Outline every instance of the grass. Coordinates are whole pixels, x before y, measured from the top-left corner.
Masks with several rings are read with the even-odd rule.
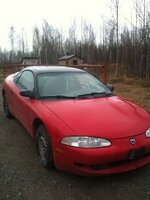
[[[115,86],[115,93],[119,96],[121,96],[132,101],[137,104],[141,106],[149,112],[150,112],[150,82],[146,81],[148,82],[142,80],[138,80],[125,78],[125,79],[121,80],[123,81],[115,82],[115,84],[112,80],[112,84]]]

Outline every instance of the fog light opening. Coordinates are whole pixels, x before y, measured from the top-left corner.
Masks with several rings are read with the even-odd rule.
[[[79,167],[83,167],[86,166],[86,165],[82,163],[74,162],[75,165]]]

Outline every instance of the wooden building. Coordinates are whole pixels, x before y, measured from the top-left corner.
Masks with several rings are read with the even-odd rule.
[[[23,57],[21,63],[23,65],[40,65],[41,64],[41,60],[40,57]]]
[[[78,65],[83,64],[83,58],[79,57],[81,56],[73,55],[66,55],[58,59],[58,64],[61,65]]]

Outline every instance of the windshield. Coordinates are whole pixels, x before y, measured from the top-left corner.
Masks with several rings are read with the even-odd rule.
[[[98,95],[99,94],[103,96],[104,95],[108,94],[108,95],[112,94],[110,90],[94,77],[91,75],[85,72],[55,72],[57,73],[51,72],[53,73],[47,73],[39,74],[37,78],[37,82],[39,91],[39,94],[40,98],[62,98],[73,98],[82,97],[87,98],[90,96]]]

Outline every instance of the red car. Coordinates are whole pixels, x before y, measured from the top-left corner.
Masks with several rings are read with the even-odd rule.
[[[113,87],[104,85],[94,77],[83,70],[61,66],[55,67],[39,66],[25,68],[19,72],[8,76],[3,83],[2,90],[4,114],[9,118],[13,116],[19,120],[24,126],[32,137],[35,139],[41,164],[45,167],[50,168],[54,166],[59,169],[83,175],[99,175],[121,173],[138,168],[150,163],[150,114],[145,111],[141,108],[128,100],[121,98],[113,94]]]

